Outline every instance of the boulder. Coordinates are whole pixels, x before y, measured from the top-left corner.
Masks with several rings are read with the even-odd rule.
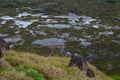
[[[95,73],[89,68],[85,59],[85,58],[80,55],[76,54],[72,54],[70,62],[68,66],[70,66],[68,67],[74,66],[78,67],[79,70],[84,72],[89,78],[94,78],[95,77]]]

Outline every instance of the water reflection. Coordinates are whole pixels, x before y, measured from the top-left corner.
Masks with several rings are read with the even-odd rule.
[[[1,34],[0,32],[0,37],[7,37],[9,35],[7,34]]]
[[[23,40],[21,35],[16,35],[8,38],[4,38],[4,39],[6,42],[10,42],[15,43],[19,41],[25,41]]]
[[[64,47],[66,41],[63,39],[51,38],[45,38],[47,39],[42,39],[33,41],[32,44],[33,45],[38,45],[51,47],[49,46],[53,47],[52,46],[60,47]]]
[[[80,39],[81,43],[79,43],[85,47],[89,46],[93,43],[87,41],[86,39],[81,39],[83,38]]]
[[[25,28],[32,24],[34,22],[28,21],[15,20],[15,25],[16,25],[20,28]]]
[[[42,27],[55,28],[61,29],[64,28],[68,28],[72,27],[68,24],[48,24],[44,25],[39,25],[36,27]]]

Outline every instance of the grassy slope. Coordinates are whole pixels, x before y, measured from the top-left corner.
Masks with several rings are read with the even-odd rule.
[[[14,70],[9,71],[5,70],[10,67],[19,67],[17,66],[22,65],[26,67],[24,68],[30,68],[35,70],[44,75],[45,79],[48,80],[83,80],[84,77],[84,80],[92,80],[87,77],[75,67],[69,67],[67,66],[69,62],[70,59],[69,58],[61,57],[45,57],[34,54],[21,52],[17,52],[12,50],[8,52],[4,52],[5,56],[5,57],[0,59],[0,64],[3,64],[1,65],[0,66],[1,67],[0,71],[1,69],[0,80],[3,80],[5,78],[7,80],[33,80],[30,76],[26,76],[24,73],[20,72],[17,71],[13,69]],[[97,70],[96,69],[96,68],[89,64],[90,68],[95,72],[96,76],[95,80],[112,80],[112,79],[108,77],[103,73]],[[38,78],[37,80],[39,80]]]

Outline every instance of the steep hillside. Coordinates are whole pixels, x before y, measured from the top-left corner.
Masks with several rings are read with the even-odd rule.
[[[11,50],[8,52],[5,51],[4,54],[5,55],[4,57],[0,59],[0,80],[92,80],[87,77],[75,67],[68,67],[68,62],[69,64],[70,59],[65,57],[45,57],[34,54],[22,52],[18,52]],[[103,73],[98,70],[93,66],[88,63],[89,67],[95,72],[96,76],[95,80],[112,80],[112,79],[108,77]]]

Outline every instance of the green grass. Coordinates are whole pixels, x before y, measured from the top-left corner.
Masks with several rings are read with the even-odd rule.
[[[24,77],[24,78],[25,79],[19,79],[20,80],[27,80],[26,78],[31,78],[29,79],[28,80],[30,80],[31,79],[36,80],[44,80],[42,76],[43,75],[46,80],[82,80],[83,77],[84,79],[85,80],[89,80],[89,79],[86,75],[81,72],[75,67],[68,67],[68,66],[70,59],[71,58],[61,57],[45,57],[37,55],[32,53],[18,52],[11,50],[8,52],[4,52],[4,56],[5,55],[3,59],[4,60],[3,63],[6,62],[7,62],[12,66],[7,66],[7,67],[2,69],[1,71],[3,71],[0,73],[3,73],[0,77],[8,75],[7,79],[8,78],[12,76],[14,75],[12,74],[19,73],[16,75],[22,75],[22,77]],[[98,80],[113,80],[107,76],[103,73],[98,70],[93,66],[88,63],[89,67],[94,71],[96,75],[95,79]],[[10,71],[5,71],[5,68],[6,69],[10,67],[14,68]],[[5,74],[6,73],[9,72],[9,74]],[[4,70],[5,72],[4,74]],[[23,75],[24,74],[24,76]]]
[[[120,74],[118,75],[112,75],[111,77],[115,80],[120,80]]]
[[[35,80],[45,80],[42,74],[38,73],[39,72],[31,68],[25,69],[23,65],[19,65],[17,68],[17,71],[22,72],[23,72],[27,75],[31,77]]]
[[[22,65],[20,65],[16,67],[9,67],[6,69],[4,70],[9,71],[16,70],[17,72],[21,72],[25,74],[25,75],[30,77],[34,80],[45,80],[42,74],[38,73],[39,72],[31,68],[26,68]]]

